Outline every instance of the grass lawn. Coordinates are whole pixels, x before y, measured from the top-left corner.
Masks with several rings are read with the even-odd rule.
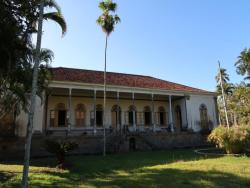
[[[188,149],[188,150],[155,151],[149,152],[137,152],[125,154],[109,155],[104,158],[101,156],[73,156],[68,158],[73,164],[73,168],[70,170],[61,171],[54,168],[55,162],[53,158],[32,160],[30,172],[30,187],[83,187],[169,187],[176,187],[181,188],[189,187],[193,188],[204,187],[221,187],[234,188],[239,187],[246,188],[250,188],[250,157],[245,156],[237,157],[221,157],[211,158],[201,156]],[[0,187],[20,187],[20,181],[21,177],[22,165],[17,162],[0,162]]]

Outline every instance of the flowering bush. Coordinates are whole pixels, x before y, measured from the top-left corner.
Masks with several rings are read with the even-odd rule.
[[[235,154],[244,152],[250,144],[250,126],[240,126],[227,128],[222,126],[215,128],[212,132],[208,137],[208,141],[215,143],[217,147],[218,147],[225,150],[226,152],[231,154],[231,153]]]

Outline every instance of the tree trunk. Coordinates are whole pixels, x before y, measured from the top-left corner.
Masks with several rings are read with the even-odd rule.
[[[222,94],[223,104],[225,115],[227,127],[229,130],[229,123],[227,109],[225,97],[223,85],[223,82],[221,72],[220,62],[218,62],[219,66],[219,69],[220,73],[219,71],[220,75],[220,82]]]
[[[103,125],[104,129],[103,136],[103,156],[106,156],[106,132],[105,127],[106,129],[105,125],[106,127],[106,116],[105,118],[106,114],[106,62],[107,50],[107,46],[108,34],[106,34],[105,49],[105,58],[104,73],[104,98],[103,113]]]
[[[27,130],[25,147],[24,162],[23,170],[22,183],[22,188],[27,188],[28,186],[28,178],[29,168],[30,154],[31,142],[32,138],[33,124],[34,114],[36,102],[37,85],[38,75],[38,71],[40,60],[39,56],[40,56],[41,45],[42,33],[43,18],[44,6],[44,2],[45,1],[41,0],[40,4],[39,13],[38,28],[37,39],[35,56],[34,58],[35,62],[33,70],[32,90],[30,100],[30,108],[28,120]]]

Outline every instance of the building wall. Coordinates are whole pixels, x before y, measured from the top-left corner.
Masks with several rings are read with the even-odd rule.
[[[183,99],[178,100],[173,103],[174,108],[172,110],[173,115],[173,119],[174,119],[176,111],[176,107],[179,106],[180,106],[181,110],[182,124],[183,127],[187,127],[188,125],[187,117],[186,106],[186,98],[181,98]]]
[[[86,126],[90,128],[90,112],[93,111],[94,105],[94,98],[72,97],[72,103],[71,114],[72,124],[75,125],[75,109],[77,105],[81,103],[84,104],[86,111]],[[69,98],[67,97],[50,96],[48,100],[47,125],[49,126],[50,118],[49,113],[50,115],[50,111],[55,109],[58,103],[64,103],[67,109],[69,105]],[[112,121],[112,117],[111,112],[113,106],[117,104],[117,100],[115,99],[107,99],[106,110],[106,117],[107,127],[111,126]],[[119,100],[119,106],[121,107],[122,113],[121,118],[122,120],[122,124],[125,124],[125,112],[129,110],[128,109],[130,105],[134,105],[132,100]],[[152,111],[152,103],[151,101],[141,100],[135,100],[134,104],[136,107],[137,112],[143,112],[145,106],[149,106]],[[164,107],[165,111],[168,113],[169,104],[166,102],[158,101],[154,101],[154,111],[158,113],[158,109],[160,106]],[[103,99],[97,97],[96,101],[96,105],[101,104],[99,105],[103,105]],[[172,106],[174,105],[173,103]]]
[[[185,101],[187,102],[187,116],[189,129],[193,129],[195,131],[199,131],[201,128],[199,124],[200,118],[200,108],[201,104],[204,104],[207,108],[208,120],[210,120],[213,124],[213,126],[217,126],[216,107],[214,96],[191,95],[189,99],[189,100]]]
[[[214,96],[204,95],[192,95],[188,98],[190,99],[184,98],[178,100],[172,101],[172,110],[173,122],[175,118],[175,108],[178,104],[181,108],[182,120],[182,126],[184,127],[188,126],[188,128],[193,130],[197,132],[201,129],[199,124],[200,118],[200,113],[199,109],[201,104],[205,104],[207,108],[208,118],[213,124],[215,127],[217,124],[216,111],[216,107],[215,103]],[[37,97],[34,120],[34,132],[40,132],[42,133],[45,128],[45,126],[49,127],[50,121],[50,110],[55,110],[57,103],[64,103],[67,109],[69,105],[69,97],[49,96],[48,98],[47,111],[47,115],[45,115],[45,103],[41,103],[41,99]],[[73,129],[75,124],[75,109],[77,104],[81,103],[85,105],[86,111],[86,127],[91,127],[90,120],[90,112],[93,111],[94,98],[72,97],[71,120]],[[21,137],[24,137],[26,134],[26,128],[28,121],[28,114],[22,111],[16,119],[16,134]],[[106,116],[107,128],[111,125],[112,120],[111,111],[112,107],[117,104],[117,99],[108,99],[107,102],[106,112]],[[125,111],[128,111],[128,107],[133,104],[133,100],[120,100],[119,104],[122,110],[122,125],[125,124]],[[143,112],[144,107],[148,106],[152,107],[152,103],[151,100],[135,100],[135,105],[138,112]],[[167,118],[166,119],[168,124],[169,117],[168,116],[169,106],[168,102],[158,101],[154,101],[154,111],[158,112],[158,107],[163,106],[167,114]],[[103,104],[103,98],[96,98],[96,104]]]
[[[44,123],[44,104],[38,96],[36,99],[36,104],[34,118],[33,132],[42,132]],[[28,113],[21,111],[19,115],[17,116],[16,121],[16,135],[20,137],[24,137],[26,135],[28,120]]]

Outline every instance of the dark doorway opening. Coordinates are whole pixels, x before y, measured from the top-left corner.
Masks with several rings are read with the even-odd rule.
[[[160,125],[164,125],[165,124],[164,117],[164,112],[160,112],[159,114],[160,118],[159,117],[160,121]]]
[[[129,125],[133,125],[133,111],[130,111],[129,114]]]
[[[58,113],[58,127],[65,127],[66,125],[66,110],[59,110]]]
[[[96,122],[97,126],[102,126],[103,124],[103,112],[101,111],[96,111]]]
[[[151,112],[144,112],[145,120],[145,125],[147,126],[151,125]]]
[[[129,139],[129,150],[131,151],[135,151],[136,149],[136,139],[133,137]]]
[[[182,118],[181,109],[179,105],[177,107],[176,105],[175,112],[175,119],[176,127],[177,131],[182,131]]]

